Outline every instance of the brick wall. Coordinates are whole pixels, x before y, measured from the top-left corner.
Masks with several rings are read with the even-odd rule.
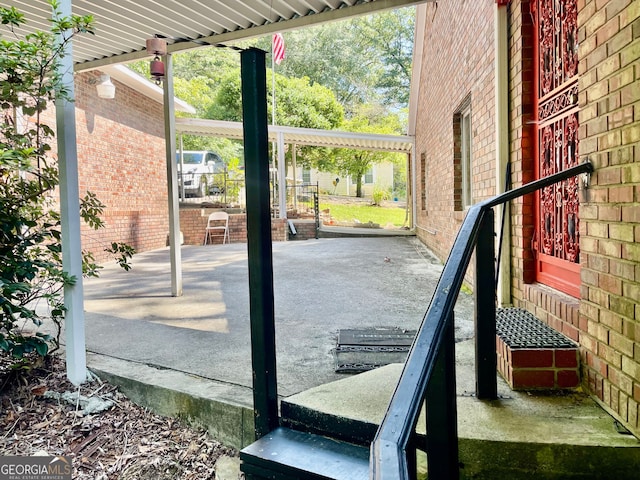
[[[77,74],[75,80],[76,126],[80,196],[90,190],[107,206],[102,217],[107,227],[96,231],[82,225],[82,241],[83,249],[93,252],[97,261],[105,261],[110,257],[103,250],[113,241],[130,243],[137,251],[145,251],[165,246],[168,229],[168,213],[163,110],[161,105],[112,79],[116,89],[115,99],[100,99],[97,95],[95,85],[90,85],[88,80],[99,77],[100,71]],[[55,128],[55,112],[53,108],[47,111],[47,124]],[[55,140],[52,146],[56,149]]]
[[[297,219],[293,221],[297,234],[293,235],[289,232],[288,238],[291,240],[302,240],[315,239],[317,234],[315,220],[309,220]]]
[[[421,161],[416,162],[418,184],[415,198],[424,198],[425,209],[420,208],[415,212],[418,237],[442,259],[446,258],[464,217],[465,211],[454,211],[455,201],[454,115],[464,100],[470,95],[472,122],[472,195],[474,203],[495,194],[494,93],[493,2],[449,1],[428,4],[426,8],[426,23],[421,75],[422,86],[418,103],[418,114],[416,126],[416,154],[418,159],[424,158],[424,175]]]
[[[640,2],[631,0],[580,0],[579,4],[580,106],[580,156],[592,161],[596,169],[580,209],[582,299],[579,312],[580,343],[583,348],[584,376],[590,391],[636,434],[640,435],[639,409],[640,399],[640,58]]]
[[[525,307],[543,321],[581,344],[582,384],[635,434],[639,436],[640,370],[640,201],[640,168],[638,161],[640,142],[640,2],[631,0],[578,0],[580,79],[580,112],[579,155],[592,161],[596,169],[590,188],[580,194],[581,298],[571,297],[535,282],[534,259],[530,244],[534,231],[534,196],[528,196],[510,203],[512,298],[515,306]],[[417,198],[425,197],[426,209],[417,209],[418,236],[442,259],[446,257],[464,214],[455,211],[452,119],[456,106],[471,92],[473,121],[474,201],[492,194],[495,163],[493,145],[493,2],[450,1],[428,4],[416,136],[416,156],[425,160],[417,162]],[[534,180],[534,94],[533,57],[534,35],[529,0],[509,1],[509,86],[510,158],[514,188]]]
[[[204,234],[209,215],[213,212],[220,209],[208,208],[180,208],[180,227],[185,245],[203,245]],[[246,214],[242,213],[230,213],[229,218],[229,235],[230,243],[241,243],[247,241],[246,218]],[[283,241],[287,240],[287,223],[286,219],[272,219],[272,241]],[[222,237],[212,239],[214,243],[222,243]],[[168,232],[165,232],[164,242],[166,242]]]

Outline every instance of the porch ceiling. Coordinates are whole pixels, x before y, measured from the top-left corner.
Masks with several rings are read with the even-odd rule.
[[[284,142],[288,144],[308,145],[339,148],[349,148],[404,153],[410,153],[413,145],[413,138],[408,136],[372,134],[327,130],[322,130],[270,125],[268,129],[269,141],[276,141],[280,132],[284,137]],[[183,118],[176,118],[175,123],[177,133],[222,137],[233,139],[243,139],[242,123],[201,119]]]
[[[96,35],[83,35],[74,40],[73,53],[77,71],[96,68],[109,64],[138,60],[148,56],[145,47],[145,41],[157,34],[167,38],[169,52],[173,53],[206,45],[229,44],[241,39],[266,35],[276,32],[378,11],[423,3],[424,0],[191,0],[72,0],[74,15],[93,14],[96,22]],[[14,6],[26,15],[28,28],[17,32],[23,34],[29,29],[47,30],[49,26],[47,19],[51,13],[46,0],[11,0],[2,4],[6,6]]]

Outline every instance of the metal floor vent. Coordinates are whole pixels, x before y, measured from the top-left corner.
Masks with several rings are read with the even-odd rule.
[[[333,352],[335,364],[335,371],[341,373],[356,373],[370,370],[393,363],[401,363],[405,361],[416,333],[416,330],[405,330],[398,328],[371,328],[369,329],[343,329],[338,331],[337,345]]]
[[[496,312],[496,333],[510,348],[553,348],[557,349],[570,348],[577,348],[577,345],[571,340],[562,334],[545,324],[532,314],[526,310],[519,308],[499,308]]]

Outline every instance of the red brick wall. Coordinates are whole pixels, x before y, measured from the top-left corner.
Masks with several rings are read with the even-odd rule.
[[[426,23],[416,130],[416,154],[419,160],[424,153],[425,159],[426,208],[415,211],[418,237],[442,259],[446,258],[465,214],[463,210],[454,212],[455,201],[454,196],[454,114],[465,98],[471,94],[472,128],[472,194],[474,203],[495,194],[494,93],[493,2],[448,1],[428,4],[426,10]],[[416,198],[422,198],[422,182],[418,182]],[[421,178],[421,162],[417,162],[417,178]]]
[[[583,348],[584,374],[589,390],[636,434],[640,435],[639,409],[640,397],[640,121],[640,2],[631,0],[579,0],[580,108],[580,156],[593,162],[596,170],[580,208],[581,266],[580,343]]]
[[[180,208],[180,226],[185,245],[203,245],[204,234],[207,223],[208,216],[217,209],[209,208]],[[229,217],[229,235],[230,243],[247,242],[246,219],[245,213],[235,214],[231,213]],[[287,240],[287,225],[286,220],[280,219],[272,219],[272,241],[283,241]],[[222,243],[221,237],[218,239],[214,239],[214,243]]]
[[[533,231],[534,197],[529,196],[510,203],[512,241],[511,250],[512,297],[514,305],[526,308],[544,321],[580,344],[583,384],[606,408],[636,434],[640,435],[640,250],[640,64],[640,2],[631,0],[578,0],[579,15],[580,109],[579,151],[581,158],[592,160],[596,169],[589,189],[581,193],[580,217],[581,267],[581,298],[573,298],[534,282],[534,260],[531,248]],[[425,155],[426,210],[417,209],[418,236],[442,259],[446,257],[463,216],[461,212],[455,212],[452,119],[456,107],[470,91],[472,97],[474,177],[473,193],[476,200],[492,194],[495,163],[493,145],[493,2],[450,1],[428,4],[416,136],[416,156]],[[528,0],[512,0],[509,4],[510,158],[514,188],[534,179],[533,78],[533,30]],[[417,182],[416,198],[421,198],[421,182]],[[417,162],[417,178],[421,179],[421,162]]]
[[[515,305],[524,307],[553,327],[579,343],[581,350],[583,384],[606,408],[636,434],[640,434],[638,406],[640,402],[640,307],[640,249],[636,246],[640,236],[640,167],[638,161],[640,130],[639,40],[640,36],[638,3],[630,0],[602,1],[578,0],[580,81],[579,86],[580,119],[579,146],[580,159],[590,159],[596,169],[589,189],[581,193],[580,217],[581,275],[581,299],[573,298],[534,282],[530,241],[532,233],[533,197],[512,202],[512,290]],[[533,116],[527,105],[532,105],[531,29],[528,2],[513,1],[510,5],[511,157],[515,187],[533,179],[532,128],[527,126]]]
[[[106,224],[106,228],[96,231],[82,225],[82,248],[93,252],[98,262],[110,258],[103,250],[113,241],[130,243],[138,252],[164,247],[168,230],[168,212],[163,111],[162,105],[111,79],[116,87],[115,99],[110,100],[98,98],[95,85],[89,85],[89,79],[98,77],[101,72],[87,72],[75,76],[76,129],[79,170],[79,184],[81,197],[89,189],[107,206],[102,217]],[[48,111],[48,125],[55,127],[54,108]]]
[[[302,240],[315,239],[317,234],[315,220],[306,220],[298,219],[293,221],[296,231],[296,235],[289,234],[289,240]]]

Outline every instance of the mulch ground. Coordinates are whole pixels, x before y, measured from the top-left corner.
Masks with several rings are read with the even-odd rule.
[[[84,384],[78,389],[66,379],[64,360],[58,357],[36,358],[30,359],[31,366],[16,370],[11,368],[12,360],[0,355],[0,455],[7,456],[59,455],[71,457],[74,468],[73,478],[99,480],[115,479],[132,480],[161,479],[207,480],[215,478],[215,462],[222,456],[237,456],[237,452],[223,446],[211,438],[205,431],[192,428],[178,420],[156,415],[132,403],[112,385],[96,380]],[[91,408],[96,405],[104,410],[92,413]]]

